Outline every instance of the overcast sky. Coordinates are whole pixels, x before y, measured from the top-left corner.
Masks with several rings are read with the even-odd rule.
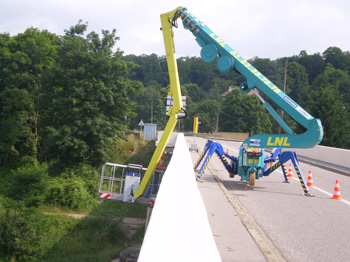
[[[102,29],[109,30],[116,29],[120,40],[116,45],[126,54],[133,54],[138,55],[155,53],[159,55],[165,55],[160,28],[160,14],[170,11],[179,6],[184,6],[244,58],[249,59],[255,57],[275,59],[280,57],[298,55],[301,50],[306,50],[307,54],[321,53],[331,46],[336,46],[345,51],[350,51],[350,0],[217,0],[213,1],[193,0],[174,1],[156,0],[33,0],[0,0],[0,33],[9,32],[12,36],[25,31],[26,28],[33,27],[46,30],[60,35],[64,34],[64,30],[76,24],[80,18],[88,24],[88,31],[94,31],[100,34]],[[200,49],[190,32],[183,29],[181,19],[179,19],[179,28],[175,30],[176,56],[199,56]]]

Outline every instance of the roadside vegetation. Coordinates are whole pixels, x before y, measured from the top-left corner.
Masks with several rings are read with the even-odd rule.
[[[136,163],[146,166],[154,150],[154,143],[147,143],[133,136],[129,128],[130,119],[135,116],[136,103],[129,98],[137,95],[143,84],[138,81],[130,80],[126,77],[127,71],[137,65],[122,60],[122,51],[113,49],[117,41],[116,30],[102,30],[102,38],[94,32],[86,34],[87,23],[80,22],[66,31],[60,36],[33,28],[29,28],[23,33],[13,36],[6,33],[0,33],[0,227],[0,261],[107,261],[117,257],[121,250],[142,240],[143,228],[131,236],[123,227],[122,218],[127,217],[146,218],[146,206],[119,203],[99,202],[97,198],[101,165],[105,162],[124,163]]]
[[[0,188],[0,261],[108,261],[118,257],[120,252],[129,246],[142,243],[144,232],[144,226],[140,226],[131,236],[123,226],[123,217],[146,218],[146,206],[138,204],[124,203],[109,201],[97,201],[99,178],[99,169],[84,165],[70,169],[60,174],[50,174],[50,165],[36,163],[21,167],[13,171],[1,170]],[[139,139],[135,139],[131,136],[127,139],[116,140],[109,153],[117,163],[128,163],[132,161],[146,165],[154,151],[154,143],[146,143]]]

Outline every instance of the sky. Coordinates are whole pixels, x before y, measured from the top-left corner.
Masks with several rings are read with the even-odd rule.
[[[148,55],[154,53],[161,56],[165,55],[164,46],[160,29],[160,14],[171,11],[180,6],[185,7],[237,52],[246,59],[250,59],[254,57],[275,59],[288,56],[298,55],[304,49],[308,54],[323,53],[328,47],[335,46],[340,48],[344,51],[350,51],[350,1],[346,0],[219,0],[212,1],[194,0],[173,1],[155,0],[31,0],[0,0],[0,33],[8,33],[13,36],[23,32],[28,28],[33,27],[63,36],[65,30],[77,24],[80,19],[84,22],[88,22],[88,32],[93,31],[100,34],[102,30],[117,30],[117,36],[121,37],[116,46],[125,54]],[[179,27],[174,29],[175,39],[176,56],[200,56],[200,49],[193,36],[189,31],[183,29],[181,19],[178,19]]]

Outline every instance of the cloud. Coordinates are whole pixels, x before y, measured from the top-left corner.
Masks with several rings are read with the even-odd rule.
[[[279,0],[252,0],[248,1],[238,0],[218,0],[213,3],[206,3],[200,0],[186,0],[184,5],[235,50],[248,59],[256,56],[274,59],[279,57],[297,55],[301,50],[305,50],[310,54],[324,51],[330,46],[339,46],[343,51],[350,50],[350,20],[346,17],[350,12],[350,2],[339,0],[310,0],[306,1],[298,0],[291,1]],[[127,54],[148,54],[155,53],[159,55],[165,55],[160,28],[160,14],[173,10],[178,6],[171,1],[155,0],[144,1],[138,0],[102,0],[98,1],[86,0],[52,0],[48,1],[38,0],[1,0],[0,5],[0,32],[8,32],[12,35],[17,34],[32,26],[41,29],[45,29],[57,34],[64,34],[64,30],[77,23],[79,19],[89,23],[88,30],[100,33],[102,29],[110,30],[115,28],[120,39],[117,46]],[[193,55],[199,56],[200,49],[193,37],[188,31],[183,30],[181,21],[179,21],[179,29],[174,29],[175,35],[176,51],[178,56]]]

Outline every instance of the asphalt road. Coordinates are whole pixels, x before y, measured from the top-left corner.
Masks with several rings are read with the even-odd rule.
[[[217,175],[228,191],[244,208],[271,240],[287,261],[314,262],[331,261],[350,261],[350,177],[308,164],[300,162],[301,170],[306,182],[310,169],[312,173],[314,186],[309,188],[312,197],[306,197],[293,169],[294,178],[290,178],[290,183],[283,183],[284,179],[281,170],[277,170],[269,176],[256,180],[255,186],[248,186],[247,182],[240,181],[240,177],[230,178],[225,168],[217,157],[213,155],[208,166]],[[238,156],[239,142],[218,141],[230,155]],[[336,180],[339,180],[340,193],[343,200],[332,200]],[[200,138],[194,138],[200,153],[202,151],[207,140]],[[188,141],[193,141],[193,137],[187,137]]]

